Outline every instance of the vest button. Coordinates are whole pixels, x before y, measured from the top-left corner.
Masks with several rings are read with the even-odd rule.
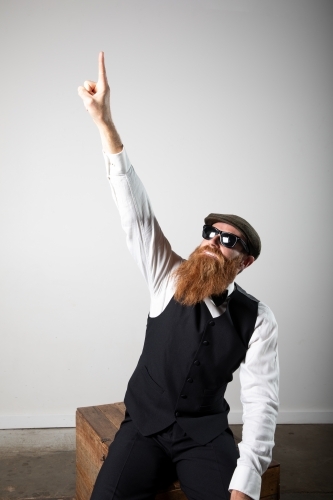
[[[184,399],[188,398],[187,397],[187,395],[183,394],[182,393],[180,397]]]
[[[180,412],[176,411],[175,414],[176,417],[180,417],[181,413],[180,415]]]
[[[189,383],[193,383],[193,378],[188,378],[187,381]]]
[[[200,365],[200,361],[199,360],[195,360],[194,363],[194,365],[199,366]]]
[[[214,326],[215,324],[215,322],[214,321],[210,321],[209,324],[210,326]]]
[[[205,340],[204,342],[203,340],[203,345],[208,346],[209,345],[209,341]]]

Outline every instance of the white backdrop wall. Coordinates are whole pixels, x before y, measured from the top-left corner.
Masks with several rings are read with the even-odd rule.
[[[240,285],[272,307],[280,326],[281,400],[280,423],[333,422],[332,359],[332,287],[331,262],[333,70],[332,66],[333,4],[330,0],[121,0],[0,0],[1,125],[1,199],[1,277],[0,424],[1,428],[73,426],[75,407],[121,401],[142,347],[149,300],[144,281],[128,254],[106,178],[99,137],[76,92],[85,79],[96,79],[98,50],[105,50],[114,118],[133,163],[146,186],[161,225],[177,252],[186,257],[199,242],[203,218],[211,211],[242,214],[258,229],[263,241],[263,256],[238,279]],[[232,422],[241,422],[238,376],[228,390]]]

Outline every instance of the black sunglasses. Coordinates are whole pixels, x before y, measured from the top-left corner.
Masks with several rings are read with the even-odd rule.
[[[221,231],[213,226],[209,225],[204,225],[203,227],[202,236],[204,239],[209,240],[213,238],[217,235],[221,236],[220,237],[220,244],[228,248],[233,248],[236,244],[239,240],[247,253],[250,253],[248,246],[245,241],[240,238],[232,233]]]

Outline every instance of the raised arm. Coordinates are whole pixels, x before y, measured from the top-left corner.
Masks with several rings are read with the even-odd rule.
[[[161,313],[174,292],[168,286],[169,278],[174,267],[181,261],[180,257],[173,252],[156,219],[147,194],[143,185],[132,166],[113,122],[110,107],[110,90],[107,79],[104,61],[104,52],[99,52],[99,69],[97,82],[85,81],[83,86],[78,87],[78,92],[86,108],[100,132],[108,176],[112,193],[120,215],[121,224],[126,234],[127,245],[147,283],[151,298],[150,314],[156,316]]]
[[[100,133],[103,149],[107,153],[115,154],[121,152],[123,148],[121,140],[112,119],[110,104],[110,89],[107,78],[104,59],[104,53],[100,51],[98,61],[98,80],[97,82],[86,80],[83,85],[78,87],[78,93],[81,98],[86,109],[89,113],[97,127]]]

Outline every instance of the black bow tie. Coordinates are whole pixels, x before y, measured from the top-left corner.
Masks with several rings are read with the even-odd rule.
[[[222,293],[217,295],[212,295],[211,297],[215,305],[218,307],[224,303],[228,295],[228,290],[226,290]]]

